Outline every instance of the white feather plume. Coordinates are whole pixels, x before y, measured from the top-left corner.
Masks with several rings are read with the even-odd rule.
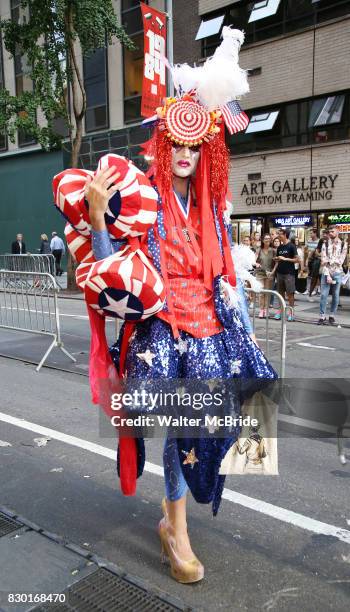
[[[231,308],[236,308],[240,309],[239,295],[236,288],[234,287],[227,281],[222,277],[220,279],[220,292],[223,299],[228,308],[233,309]]]
[[[244,282],[248,282],[251,288],[255,291],[260,291],[262,288],[262,284],[252,275],[250,271],[255,263],[255,255],[249,246],[243,245],[236,245],[231,249],[236,275]]]
[[[249,92],[249,86],[247,76],[247,71],[240,68],[238,61],[240,47],[244,41],[244,32],[224,26],[222,34],[223,40],[211,58],[207,59],[203,66],[192,67],[187,64],[181,64],[171,67],[172,76],[175,87],[180,94],[196,89],[198,101],[209,110],[217,109],[232,100],[237,99]]]

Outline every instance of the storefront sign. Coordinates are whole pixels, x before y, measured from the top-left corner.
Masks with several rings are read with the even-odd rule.
[[[293,227],[300,226],[308,226],[313,225],[313,219],[311,215],[295,215],[297,216],[278,217],[272,218],[273,225],[276,227],[280,226],[281,227],[287,227],[289,226]]]
[[[245,183],[241,191],[241,196],[245,197],[245,204],[248,206],[271,205],[290,204],[290,205],[313,201],[320,201],[324,200],[328,201],[332,199],[338,174],[334,174],[278,180],[274,180],[269,185],[267,181],[251,182]]]
[[[350,233],[350,223],[346,223],[344,224],[337,224],[336,226],[340,234],[341,233]]]
[[[347,224],[350,223],[350,214],[329,214],[328,213],[327,218],[328,223],[338,224],[339,223],[343,224],[343,223]]]
[[[144,32],[144,66],[142,95],[141,112],[142,116],[147,117],[154,115],[156,108],[161,105],[166,94],[166,68],[165,64],[166,42],[166,15],[155,9],[141,2]]]

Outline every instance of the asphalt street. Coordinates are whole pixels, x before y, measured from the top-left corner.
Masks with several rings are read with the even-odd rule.
[[[348,610],[350,603],[350,445],[346,445],[349,463],[343,467],[338,460],[336,439],[327,434],[335,424],[331,421],[317,428],[318,419],[305,402],[297,402],[294,390],[317,378],[321,385],[335,379],[349,378],[349,329],[317,326],[310,323],[288,323],[286,376],[292,389],[279,417],[283,434],[279,440],[279,477],[227,477],[224,497],[218,516],[212,519],[210,508],[189,500],[189,528],[194,549],[206,568],[206,578],[198,585],[186,586],[174,582],[159,561],[159,544],[156,530],[163,493],[162,460],[162,440],[147,441],[147,463],[135,497],[123,497],[119,490],[114,455],[116,440],[101,433],[99,409],[91,404],[87,376],[89,340],[88,323],[84,304],[79,300],[61,299],[60,303],[62,334],[65,346],[77,360],[73,365],[59,349],[55,348],[39,374],[32,363],[38,363],[49,343],[44,337],[0,329],[0,457],[0,505],[26,517],[40,526],[98,554],[153,585],[173,595],[197,610],[252,610],[305,611]],[[280,324],[271,320],[269,350],[272,363],[279,369]],[[264,347],[264,322],[258,322],[257,333],[260,344]],[[110,342],[116,336],[113,320],[106,323]],[[37,438],[50,438],[40,447]]]

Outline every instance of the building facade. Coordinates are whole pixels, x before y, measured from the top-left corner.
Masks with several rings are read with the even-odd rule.
[[[212,54],[219,43],[221,30],[225,24],[245,30],[246,39],[240,53],[240,65],[249,71],[250,93],[240,102],[252,121],[246,132],[231,137],[228,143],[231,151],[230,187],[232,195],[234,236],[238,240],[254,231],[265,231],[281,225],[292,227],[303,243],[309,227],[316,226],[320,229],[330,221],[339,221],[339,227],[344,235],[350,233],[350,65],[346,58],[350,57],[350,2],[342,0],[267,0],[263,2],[212,0],[199,0],[191,3],[181,0],[175,2],[175,58],[179,61],[201,62]]]
[[[338,220],[343,233],[350,232],[350,53],[350,0],[266,0],[259,2],[244,0],[148,0],[149,5],[173,15],[174,61],[199,64],[212,55],[220,41],[221,28],[226,24],[245,30],[246,38],[240,57],[241,66],[249,71],[250,92],[241,103],[251,119],[247,132],[230,137],[228,143],[231,153],[230,186],[234,213],[233,228],[236,241],[253,231],[267,231],[271,226],[290,225],[304,242],[309,227],[322,228],[330,219]],[[132,51],[125,50],[117,40],[107,48],[98,50],[87,58],[78,57],[87,93],[87,109],[80,163],[84,168],[95,168],[99,157],[109,151],[129,156],[142,167],[139,145],[148,139],[148,132],[140,126],[143,61],[143,32],[139,0],[113,0],[117,15],[137,47]],[[0,235],[0,252],[7,251],[17,231],[24,233],[30,250],[35,251],[41,233],[50,233],[53,229],[63,232],[63,225],[54,209],[50,208],[52,175],[69,165],[69,151],[45,153],[25,134],[19,134],[14,145],[0,134],[0,216],[2,227]],[[0,48],[0,85],[14,94],[32,87],[23,58],[10,58],[1,41]],[[0,0],[0,18],[24,19],[19,0]],[[26,178],[25,188],[15,178],[24,174]]]

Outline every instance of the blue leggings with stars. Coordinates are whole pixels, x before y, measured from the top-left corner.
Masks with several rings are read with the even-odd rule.
[[[167,438],[165,442],[163,454],[163,459],[165,486],[166,498],[171,501],[176,501],[185,495],[188,489],[188,486],[182,472],[178,451],[177,443],[175,439]]]

